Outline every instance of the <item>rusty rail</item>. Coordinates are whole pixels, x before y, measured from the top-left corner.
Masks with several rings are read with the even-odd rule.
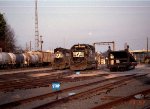
[[[76,86],[68,88],[58,91],[57,91],[50,93],[37,96],[25,99],[12,102],[0,105],[0,108],[8,108],[17,106],[25,103],[30,102],[37,100],[46,98],[54,96],[60,93],[68,92],[69,91],[79,89],[90,86],[95,85],[99,83],[101,83],[112,80],[126,78],[128,78],[136,75],[125,75],[127,76],[122,76],[111,78],[98,81],[94,82],[88,83],[81,85]],[[60,100],[56,101],[59,102],[59,101]],[[55,100],[54,102],[56,102]]]
[[[67,72],[63,72],[60,74],[56,74],[48,75],[36,78],[37,77],[27,78],[23,78],[18,80],[14,80],[6,82],[1,82],[0,85],[0,91],[7,91],[16,89],[27,88],[34,85],[38,86],[42,86],[39,84],[43,84],[47,83],[48,84],[52,81],[59,80],[61,81],[64,76],[67,75],[73,74],[73,72],[69,72],[65,73]]]
[[[85,96],[95,93],[95,92],[105,90],[111,87],[111,88],[117,85],[122,84],[122,83],[133,79],[136,78],[143,76],[146,76],[144,75],[137,75],[139,76],[135,75],[132,75],[132,76],[124,78],[124,79],[114,82],[106,84],[106,85],[94,88],[80,93],[70,96],[65,97],[61,99],[53,101],[49,103],[47,103],[43,105],[33,108],[36,109],[40,109],[50,107],[54,107],[55,105],[62,104],[62,103],[70,101],[76,99],[83,98],[81,97]]]
[[[150,89],[146,89],[148,90],[141,91],[134,94],[132,94],[128,96],[120,98],[116,100],[114,100],[105,104],[103,104],[99,106],[92,108],[93,109],[109,109],[114,106],[129,100],[133,98],[135,95],[140,94],[146,94],[150,93]]]

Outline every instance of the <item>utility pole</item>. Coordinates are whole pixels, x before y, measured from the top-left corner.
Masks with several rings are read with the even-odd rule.
[[[38,23],[38,15],[37,4],[37,0],[35,0],[35,50],[39,50],[39,45],[40,41],[39,40],[39,36]]]
[[[41,50],[42,52],[42,47],[43,43],[42,36],[40,36],[40,40]]]
[[[26,41],[26,49],[28,52],[28,45]]]
[[[66,40],[64,36],[64,49],[66,46]]]
[[[30,52],[32,48],[31,42],[30,40]]]
[[[148,55],[148,36],[147,38],[147,57]]]

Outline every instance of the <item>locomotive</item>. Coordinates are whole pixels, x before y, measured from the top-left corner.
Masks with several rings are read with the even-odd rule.
[[[71,49],[71,54],[70,65],[70,69],[73,70],[79,70],[92,69],[96,69],[97,67],[97,62],[95,58],[96,53],[95,52],[95,47],[91,45],[87,44],[76,44],[72,46]]]
[[[124,50],[114,51],[110,51],[108,55],[108,67],[110,70],[111,71],[123,71],[127,70],[134,69],[137,64],[137,62],[130,52],[128,51],[129,47],[128,45],[128,48]]]
[[[52,64],[53,69],[56,69],[54,70],[59,69],[65,69],[70,67],[70,50],[68,49],[59,47],[59,48],[54,49],[54,56],[55,54],[53,65]]]

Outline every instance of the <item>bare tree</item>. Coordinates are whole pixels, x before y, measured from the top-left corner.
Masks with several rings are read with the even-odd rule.
[[[3,15],[3,14],[0,13],[0,48],[4,49],[2,50],[6,52],[11,52],[15,51],[16,45],[15,35],[13,29],[9,26],[11,25],[8,25]]]
[[[7,52],[11,52],[15,51],[16,45],[15,46],[16,42],[14,32],[12,28],[8,25],[7,24],[5,31],[6,29],[5,36],[6,34],[5,39],[5,48]]]

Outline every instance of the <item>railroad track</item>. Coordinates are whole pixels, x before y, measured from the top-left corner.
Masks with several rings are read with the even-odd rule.
[[[2,82],[0,82],[0,91],[13,91],[15,89],[23,89],[35,87],[41,87],[49,84],[53,81],[62,80],[62,78],[65,82],[65,79],[63,79],[64,77],[70,75],[74,73],[70,71],[63,71],[62,73],[58,73],[44,76],[38,77],[32,77],[24,78],[13,80]]]
[[[130,100],[130,99],[134,98],[135,95],[141,94],[145,95],[150,93],[150,89],[147,89],[139,92],[137,92],[133,94],[131,94],[127,96],[116,99],[109,102],[101,105],[99,106],[97,106],[91,109],[109,109],[117,105],[125,102]],[[150,109],[148,108],[144,107],[146,108],[144,109]]]
[[[16,74],[13,72],[17,72],[24,71],[24,72],[28,71],[32,70],[30,71],[39,70],[44,70],[42,69],[47,70],[51,69],[52,71],[52,68],[50,67],[24,67],[26,68],[21,68],[7,69],[0,69],[0,73],[1,71],[0,75],[7,74]],[[8,72],[10,73],[5,73]]]
[[[58,94],[74,90],[79,90],[79,89],[91,86],[96,85],[100,83],[103,83],[111,80],[115,80],[117,81],[106,84],[102,86],[97,87],[89,90],[84,91],[74,95],[65,97],[61,99],[56,100],[46,104],[39,106],[36,108],[34,109],[37,109],[44,108],[48,106],[52,107],[56,105],[56,104],[60,104],[64,102],[65,100],[66,102],[74,99],[78,99],[83,97],[84,96],[88,96],[90,94],[95,92],[99,90],[105,90],[111,87],[111,88],[118,85],[123,84],[123,83],[133,79],[136,78],[143,76],[146,76],[144,75],[139,75],[141,76],[133,75],[126,75],[128,76],[123,76],[111,78],[98,81],[94,82],[88,83],[81,85],[76,86],[64,89],[63,90],[57,91],[50,93],[46,94],[33,97],[21,100],[20,100],[13,102],[1,105],[0,106],[1,109],[4,109],[17,106],[21,105],[25,103],[31,102],[36,100],[48,98],[54,96],[56,96]]]
[[[0,82],[0,91],[6,91],[4,92],[12,91],[16,89],[27,89],[39,87],[46,87],[50,85],[52,81],[53,82],[55,81],[64,82],[74,82],[79,81],[84,79],[84,80],[88,79],[92,79],[95,77],[81,77],[83,78],[77,77],[73,79],[71,78],[64,78],[67,76],[74,74],[74,72],[72,71],[63,71],[62,73],[58,73],[39,77],[31,77],[12,80],[10,81]],[[97,75],[100,76],[105,76],[109,74],[100,74],[102,75]]]
[[[34,108],[35,109],[40,109],[47,108],[47,107],[51,108],[59,104],[61,104],[65,102],[71,101],[72,100],[81,99],[81,98],[89,96],[89,95],[97,92],[100,91],[112,89],[114,89],[112,88],[122,84],[126,83],[126,82],[142,76],[146,76],[144,75],[137,75],[139,76],[135,75],[131,75],[133,76],[125,77],[123,78],[125,79],[117,80],[117,81],[106,84],[105,85],[94,88],[81,92],[74,95],[65,97],[61,99],[56,100],[45,104]]]
[[[63,77],[67,76],[72,74],[74,73],[73,72],[69,70],[65,72],[66,71],[60,71],[63,73],[49,75],[38,77],[30,77],[27,75],[31,74],[44,73],[53,73],[56,71],[54,70],[48,70],[44,71],[34,71],[21,73],[13,74],[8,74],[0,75],[0,80],[3,79],[6,81],[0,81],[0,91],[13,91],[15,89],[26,89],[38,87],[43,87],[47,86],[53,81],[64,81],[68,82],[77,81],[81,79],[76,79],[78,78],[71,80],[73,79],[67,79]],[[89,77],[85,77],[85,79],[89,79],[93,77],[87,78]],[[10,77],[15,79],[10,80],[9,79]],[[87,74],[90,71],[86,71]],[[68,73],[68,72],[72,72],[72,73]],[[86,72],[81,72],[84,73]],[[15,78],[20,78],[18,79]]]
[[[57,70],[50,69],[44,70],[45,69],[37,71],[34,71],[30,70],[32,71],[28,70],[30,71],[25,71],[23,72],[19,71],[16,73],[8,74],[4,74],[0,75],[0,84],[2,82],[6,82],[12,80],[17,80],[19,78],[24,79],[25,78],[29,78],[29,76],[27,75],[33,74],[37,74],[42,72],[43,73],[51,73]],[[11,77],[11,78],[10,79],[10,77]]]

